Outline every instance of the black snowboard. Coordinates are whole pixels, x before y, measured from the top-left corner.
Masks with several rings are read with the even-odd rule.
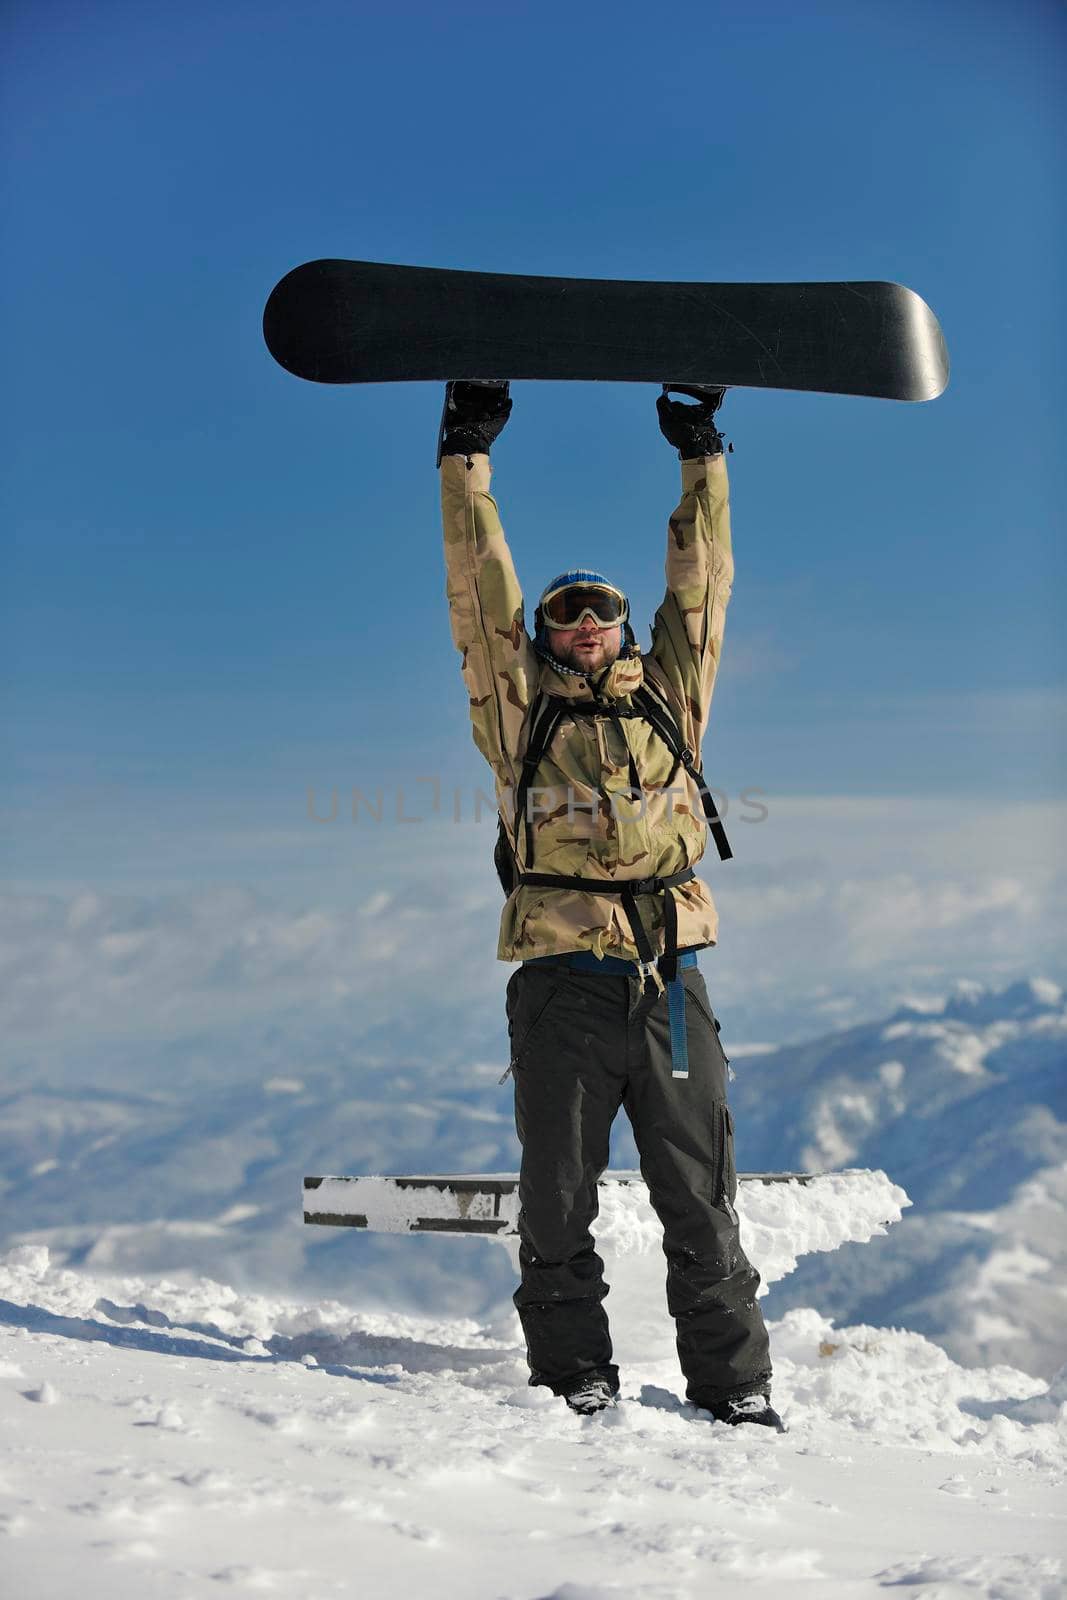
[[[296,267],[277,284],[265,305],[264,332],[269,351],[284,368],[298,376],[325,384],[469,378],[646,381],[817,391],[911,400],[933,399],[948,383],[948,354],[938,321],[921,297],[901,285],[885,282],[711,284],[572,279],[480,273],[340,260],[318,260]]]

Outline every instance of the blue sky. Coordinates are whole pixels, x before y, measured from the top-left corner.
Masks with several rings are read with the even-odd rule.
[[[308,905],[358,902],[397,846],[316,834],[304,814],[307,787],[398,786],[432,771],[470,793],[482,780],[444,607],[433,451],[441,395],[434,385],[320,389],[282,373],[261,344],[261,307],[274,281],[302,259],[332,255],[500,271],[674,279],[892,278],[918,289],[942,319],[954,363],[950,390],[930,406],[745,391],[727,397],[737,573],[707,760],[714,782],[784,796],[900,800],[973,824],[987,806],[1045,806],[1063,790],[1063,155],[1067,22],[1055,4],[903,4],[459,5],[66,3],[14,3],[3,12],[4,426],[4,806],[11,882],[21,892],[135,891],[145,896],[223,882]],[[605,567],[630,589],[638,618],[650,616],[660,596],[666,518],[677,496],[677,461],[656,430],[652,387],[522,384],[495,456],[497,493],[528,594],[575,558]],[[950,868],[964,882],[996,869],[1018,816],[1007,814]],[[870,823],[869,856],[879,873],[892,864],[884,822]],[[796,862],[806,849],[800,826],[760,859]]]

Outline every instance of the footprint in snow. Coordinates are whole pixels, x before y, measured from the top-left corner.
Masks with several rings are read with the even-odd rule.
[[[281,1433],[293,1433],[299,1431],[302,1419],[295,1413],[267,1408],[239,1407],[240,1411],[251,1420]]]
[[[938,1486],[940,1492],[963,1498],[973,1498],[973,1492],[969,1483],[960,1475],[953,1475]]]
[[[276,1590],[280,1586],[288,1588],[298,1575],[292,1572],[283,1574],[264,1568],[236,1565],[217,1570],[208,1575],[214,1582],[235,1584],[248,1589],[264,1591]]]

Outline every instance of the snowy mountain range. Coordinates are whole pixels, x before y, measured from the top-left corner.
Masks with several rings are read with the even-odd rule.
[[[1,1245],[45,1243],[59,1262],[99,1270],[214,1276],[241,1287],[341,1296],[350,1303],[438,1315],[487,1315],[510,1295],[514,1280],[505,1254],[487,1241],[375,1237],[301,1226],[300,1180],[303,1173],[514,1170],[518,1160],[509,1089],[498,1085],[501,1061],[478,1062],[442,1075],[439,1062],[399,1056],[384,1042],[359,1047],[358,1056],[221,1083],[201,1069],[141,1088],[91,1091],[64,1082],[17,1089],[0,1101],[0,1190],[6,1198]],[[731,1051],[729,1015],[723,1017],[723,1036],[737,1075],[731,1089],[742,1170],[880,1167],[912,1197],[913,1208],[885,1239],[809,1258],[767,1298],[771,1317],[810,1304],[839,1319],[910,1328],[934,1339],[963,1364],[1001,1361],[1046,1378],[1063,1363],[1065,1163],[1064,1060],[1067,1049],[1067,1008],[1058,986],[1034,979],[999,991],[963,984],[942,1000],[907,1003],[885,1018],[772,1050]],[[637,1166],[629,1130],[621,1119],[613,1143],[612,1166]]]
[[[774,1316],[791,1307],[814,1304],[835,1317],[910,1328],[934,1338],[965,1364],[1005,1361],[1049,1376],[1065,1360],[1067,1153],[1067,1018],[1059,987],[1035,979],[995,992],[977,985],[961,985],[941,1003],[904,1005],[886,1020],[740,1061],[732,1088],[741,1165],[761,1168],[773,1158],[788,1167],[880,1166],[908,1191],[914,1207],[876,1250],[846,1246],[832,1255],[809,1259],[773,1293],[767,1307]]]

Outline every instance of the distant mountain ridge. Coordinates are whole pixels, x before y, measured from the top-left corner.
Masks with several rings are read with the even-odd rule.
[[[1007,1198],[1026,1175],[1067,1154],[1055,1113],[1067,1111],[1067,1009],[1061,989],[1043,980],[1032,980],[995,992],[978,985],[960,985],[936,1007],[927,1001],[898,1007],[889,1018],[850,1027],[801,1045],[789,1045],[734,1063],[736,1076],[731,1088],[742,1166],[759,1167],[776,1161],[788,1167],[883,1166],[906,1187],[916,1205],[958,1205],[984,1210]],[[1053,1112],[1051,1120],[1030,1113]]]
[[[864,1253],[849,1245],[831,1256],[803,1262],[794,1276],[772,1291],[772,1315],[808,1303],[837,1318],[910,1327],[944,1344],[954,1358],[968,1363],[1007,1361],[1048,1377],[1063,1362],[1067,1200],[1067,1009],[1059,986],[1038,978],[998,990],[962,983],[941,1001],[902,1005],[887,1019],[739,1062],[732,1090],[741,1165],[759,1167],[773,1154],[787,1166],[849,1165],[882,1167],[907,1189],[915,1208],[884,1242]]]

